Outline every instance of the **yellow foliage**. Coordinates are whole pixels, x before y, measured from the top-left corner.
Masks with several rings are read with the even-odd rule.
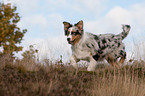
[[[4,47],[2,48],[4,49],[1,55],[9,53],[9,54],[13,54],[13,52],[17,52],[22,50],[22,46],[18,46],[18,44],[20,44],[22,39],[24,35],[27,31],[26,29],[25,29],[21,31],[19,27],[17,27],[17,24],[20,20],[20,16],[19,16],[17,12],[16,14],[16,6],[11,6],[13,5],[9,4],[0,3],[0,47]]]

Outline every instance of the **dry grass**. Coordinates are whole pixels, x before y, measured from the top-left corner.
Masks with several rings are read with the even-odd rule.
[[[128,66],[125,67],[120,69],[113,70],[115,71],[109,72],[108,69],[106,73],[105,71],[102,76],[99,76],[95,78],[94,83],[92,91],[91,89],[92,96],[145,96],[145,68],[132,68],[134,67],[127,68]]]
[[[77,72],[71,67],[66,64],[67,65],[60,64],[57,62],[54,64],[50,64],[47,61],[45,66],[39,64],[32,60],[18,60],[13,63],[9,57],[10,56],[4,56],[0,58],[0,96],[145,96],[145,62],[134,62],[134,64],[129,66],[125,66],[119,69],[116,69],[108,67],[102,66],[97,68],[95,72],[87,72],[85,67],[79,69],[78,74],[74,73]]]

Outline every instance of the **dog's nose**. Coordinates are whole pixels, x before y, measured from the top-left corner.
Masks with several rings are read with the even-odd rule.
[[[67,38],[67,41],[70,41],[70,38]]]

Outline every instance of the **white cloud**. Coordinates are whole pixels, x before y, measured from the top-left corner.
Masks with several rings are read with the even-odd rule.
[[[74,2],[70,2],[70,5],[71,9],[75,10],[77,12],[87,15],[91,14],[97,16],[100,12],[104,10],[105,7],[104,2],[107,2],[109,0],[74,0]]]
[[[40,39],[43,35],[45,39],[48,36],[55,36],[55,35],[57,36],[61,34],[63,34],[63,26],[61,26],[63,21],[63,17],[59,14],[50,14],[46,15],[42,14],[33,14],[35,15],[26,16],[23,18],[21,18],[21,22],[18,23],[18,26],[23,29],[25,28],[29,30],[28,31],[26,34],[28,39],[28,37],[31,38],[40,37]]]
[[[86,30],[91,30],[93,32],[98,33],[96,34],[111,32],[115,33],[115,34],[120,32],[122,31],[121,28],[122,27],[121,24],[132,24],[132,17],[131,13],[127,10],[120,7],[115,7],[109,11],[106,15],[98,20],[94,21],[90,21],[86,22]]]
[[[20,21],[21,26],[25,26],[23,25],[28,24],[26,25],[31,27],[37,25],[41,27],[42,29],[46,29],[47,25],[47,18],[41,14],[34,14],[36,15],[26,16],[26,17],[21,19],[21,23]]]
[[[39,4],[38,1],[40,0],[1,0],[5,2],[3,3],[11,3],[12,5],[16,5],[17,7],[21,12],[21,14],[25,15],[23,14],[27,15],[26,14],[34,12],[35,10],[39,8],[38,5]]]
[[[105,7],[104,2],[106,2],[109,0],[71,0],[73,1],[67,0],[54,0],[56,1],[52,0],[48,0],[45,5],[45,6],[49,6],[47,7],[41,6],[45,9],[48,8],[46,9],[50,11],[48,12],[64,11],[65,13],[63,14],[72,15],[78,15],[76,14],[89,15],[91,12],[91,14],[95,14],[95,15],[101,12]]]
[[[145,18],[144,20],[145,14],[145,10],[144,12],[145,8],[145,5],[144,7],[145,3],[145,2],[141,2],[143,3],[132,5],[134,6],[131,6],[130,10],[132,15],[134,19],[134,24],[135,22],[137,27],[139,24],[139,26],[144,28],[145,24]]]
[[[123,24],[131,24],[132,23],[131,20],[132,20],[130,12],[127,10],[118,6],[116,7],[111,10],[109,10],[111,11],[107,13],[109,14],[106,14],[105,18],[109,20],[111,20],[109,21],[115,24],[120,24],[118,23]]]
[[[62,25],[63,20],[63,16],[60,14],[49,14],[47,17],[48,22],[47,20],[48,23],[47,27],[49,27],[55,29],[55,32],[58,32],[53,35],[55,35],[60,32],[61,29],[62,31],[63,27],[62,28],[63,23]]]
[[[46,3],[49,5],[56,6],[52,8],[56,8],[54,10],[61,6],[67,6],[68,4],[66,0],[54,0],[56,1],[52,0],[46,0]]]
[[[85,8],[86,9],[92,11],[93,10],[94,11],[99,10],[103,7],[102,6],[104,7],[102,3],[107,1],[109,0],[78,0],[80,1],[76,0],[74,1],[77,1],[81,4],[79,5],[83,5]]]

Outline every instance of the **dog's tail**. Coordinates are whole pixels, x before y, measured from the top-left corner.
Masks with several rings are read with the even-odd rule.
[[[123,32],[119,33],[121,34],[116,35],[119,39],[120,37],[122,41],[125,37],[127,37],[128,34],[131,28],[130,25],[122,25]]]

